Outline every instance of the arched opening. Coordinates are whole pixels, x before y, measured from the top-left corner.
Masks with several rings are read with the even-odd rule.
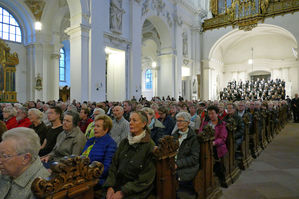
[[[294,52],[297,48],[297,42],[294,36],[289,31],[277,26],[265,24],[260,24],[259,26],[250,31],[233,30],[218,40],[211,49],[209,56],[209,66],[206,71],[210,79],[208,82],[209,87],[208,89],[213,91],[209,94],[209,98],[218,100],[220,91],[225,87],[229,81],[245,81],[260,77],[275,79],[281,79],[286,81],[286,89],[287,95],[292,95],[296,92],[298,92],[298,63],[297,58]]]
[[[160,97],[169,95],[174,97],[174,76],[173,61],[172,57],[173,55],[173,51],[171,45],[171,38],[169,30],[167,26],[162,19],[156,16],[151,16],[145,20],[142,29],[142,80],[142,95],[150,100],[154,96],[160,96]],[[151,71],[152,84],[151,88],[147,87],[148,81],[146,77],[146,72]]]

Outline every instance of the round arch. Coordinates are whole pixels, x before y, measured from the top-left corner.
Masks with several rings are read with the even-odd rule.
[[[15,0],[0,0],[0,6],[4,8],[8,11],[15,17],[19,24],[22,31],[22,42],[25,46],[27,44],[35,41],[35,36],[34,21],[34,17],[30,11],[26,7],[26,5],[19,2]]]
[[[84,24],[88,24],[89,22],[90,11],[89,6],[89,1],[87,0],[67,0],[68,6],[69,6],[71,21],[71,26],[76,25],[81,23]],[[79,19],[78,16],[81,16]]]
[[[259,24],[258,27],[257,27],[250,31],[244,31],[236,29],[231,31],[223,36],[219,39],[216,42],[211,48],[209,52],[209,60],[214,59],[218,57],[219,52],[217,52],[221,47],[223,52],[223,46],[229,46],[253,36],[254,33],[255,35],[262,34],[274,34],[282,36],[288,38],[293,41],[296,46],[295,47],[296,49],[298,45],[295,37],[292,33],[285,29],[281,27],[273,25],[267,24]]]
[[[149,15],[145,18],[143,18],[142,23],[143,25],[146,19],[147,20],[151,22],[156,29],[160,37],[161,47],[162,48],[171,48],[172,46],[172,37],[170,28],[167,24],[163,18],[163,17],[153,15]]]

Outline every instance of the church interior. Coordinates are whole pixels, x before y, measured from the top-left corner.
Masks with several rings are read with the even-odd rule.
[[[34,197],[39,198],[96,198],[119,199],[123,198],[200,199],[216,198],[292,199],[299,198],[299,168],[296,162],[298,157],[299,113],[299,61],[298,57],[299,27],[299,0],[0,0],[0,137],[0,192],[6,198]],[[10,161],[16,161],[15,165],[26,165],[21,172],[31,172],[32,177],[22,189],[14,184],[24,180],[18,168],[9,168]],[[6,149],[15,144],[25,148],[13,147],[14,154]],[[17,139],[29,135],[22,142]],[[36,133],[39,140],[34,143]],[[26,157],[32,160],[26,163]]]

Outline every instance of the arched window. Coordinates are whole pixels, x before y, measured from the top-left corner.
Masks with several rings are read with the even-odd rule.
[[[1,7],[0,8],[0,38],[3,38],[1,39],[17,42],[22,42],[22,35],[20,27],[16,19],[6,10]]]
[[[151,69],[147,69],[145,73],[145,88],[148,89],[152,89],[152,70]]]
[[[59,67],[59,81],[61,82],[65,82],[66,80],[66,65],[65,52],[64,48],[61,48],[60,51]]]

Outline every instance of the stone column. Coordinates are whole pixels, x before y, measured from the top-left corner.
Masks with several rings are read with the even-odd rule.
[[[70,95],[71,101],[74,99],[81,102],[88,101],[89,97],[89,69],[90,71],[89,62],[89,38],[90,26],[79,24],[80,25],[73,26],[67,29],[66,32],[70,37],[70,91]]]
[[[215,68],[210,67],[209,65],[209,61],[207,60],[203,60],[202,62],[203,72],[201,76],[202,78],[203,89],[202,96],[201,100],[212,100],[216,98],[216,81]]]
[[[159,58],[160,68],[158,80],[158,96],[163,97],[163,96],[167,97],[169,95],[171,98],[172,96],[177,97],[175,93],[177,84],[179,80],[176,80],[175,76],[177,76],[182,75],[176,71],[176,65],[175,60],[176,62],[176,57],[171,48],[167,48],[169,49],[162,49],[160,55],[158,56]],[[181,82],[181,78],[178,78],[180,81]]]
[[[128,79],[127,83],[129,87],[127,91],[129,93],[128,98],[130,99],[134,96],[138,99],[140,98],[142,89],[141,88],[142,84],[141,83],[141,79],[142,69],[141,64],[142,48],[141,50],[142,44],[142,16],[141,12],[142,10],[139,3],[135,1],[130,1],[130,28],[131,26],[130,33],[131,37],[130,38],[132,42],[132,46],[130,50],[130,55],[129,68],[128,73],[126,79]]]
[[[52,64],[49,69],[48,74],[52,74],[50,75],[52,76],[48,75],[49,78],[48,79],[48,97],[47,95],[48,100],[55,99],[53,100],[58,100],[59,98],[59,63],[60,55],[59,50],[58,52],[54,52],[51,54],[51,58]]]

